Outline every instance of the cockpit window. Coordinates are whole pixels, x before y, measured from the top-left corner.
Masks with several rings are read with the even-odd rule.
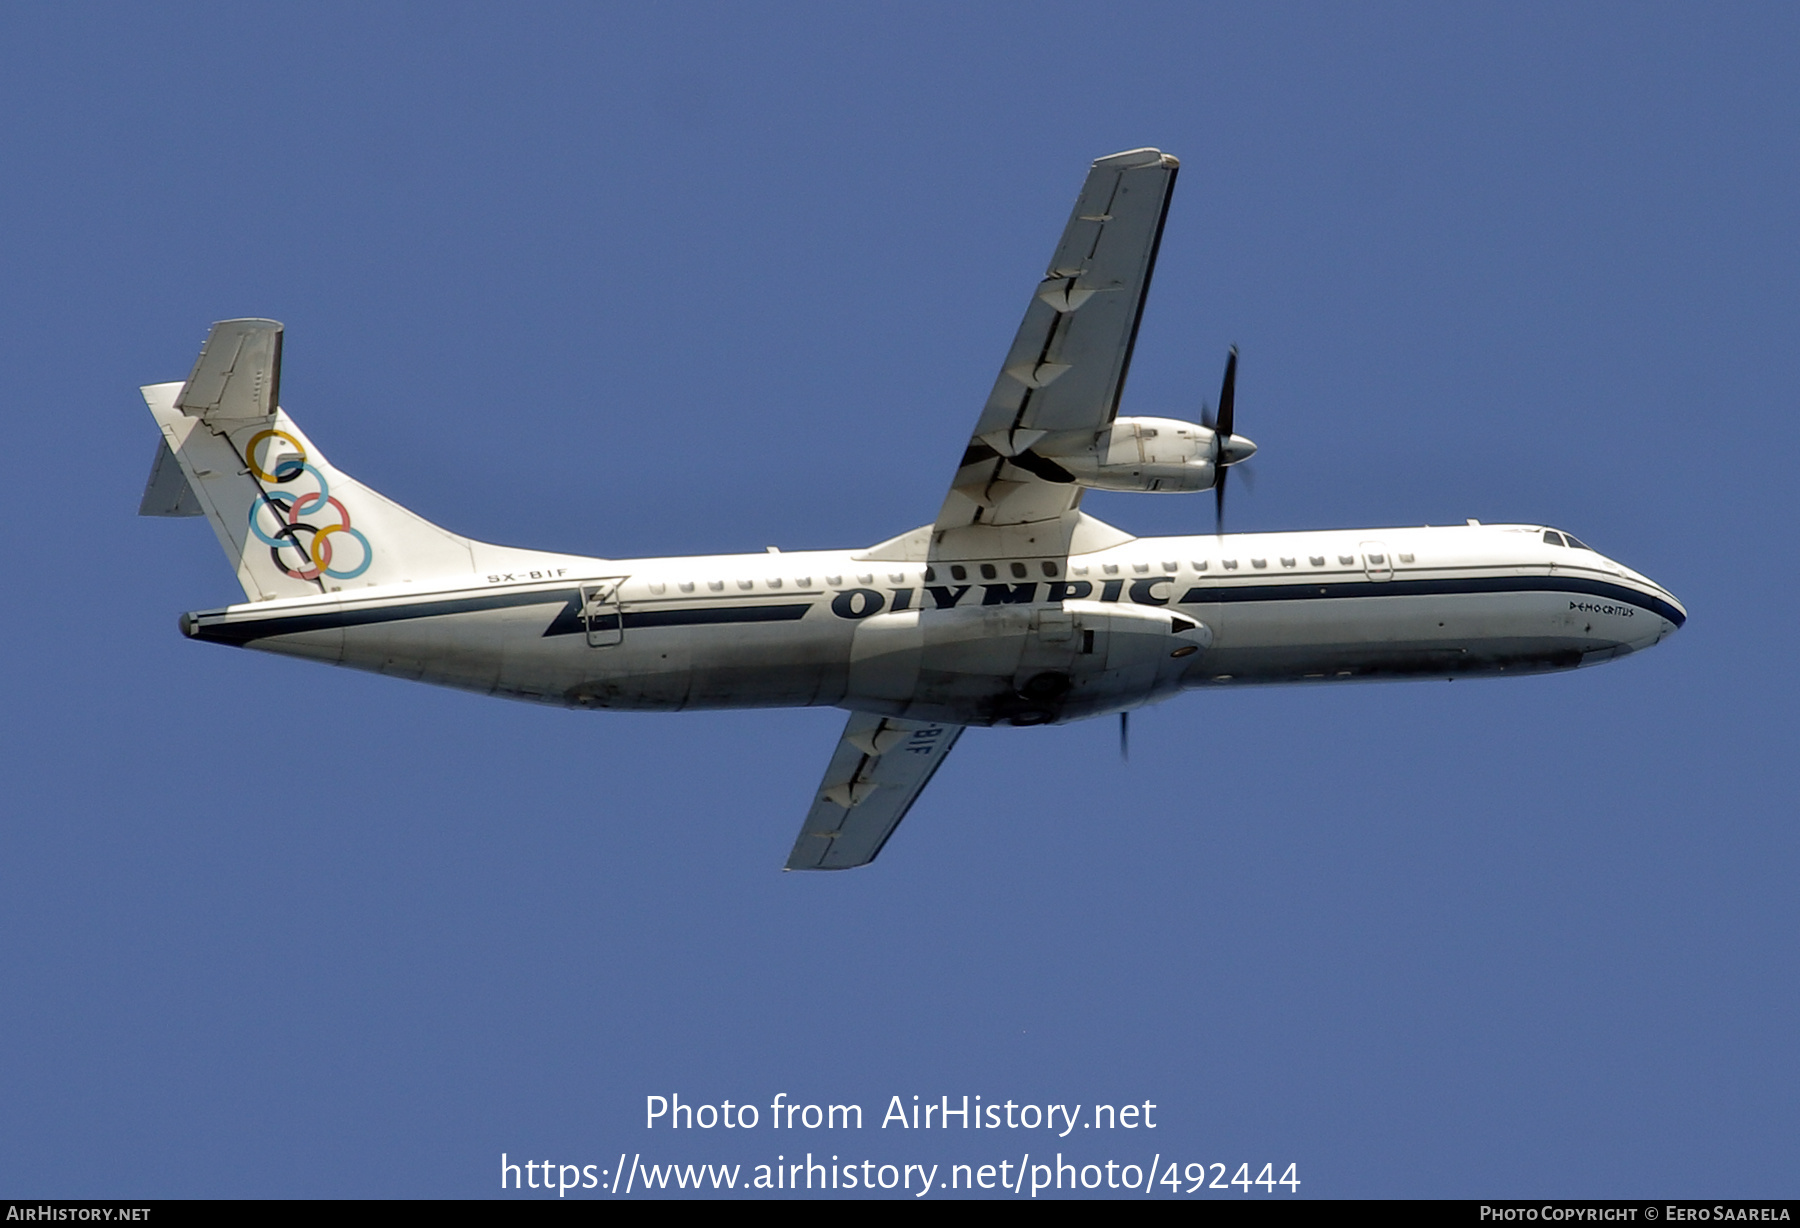
[[[1561,534],[1552,530],[1545,530],[1543,534],[1544,543],[1564,547],[1565,543]]]
[[[1565,532],[1563,535],[1567,543],[1570,547],[1593,551],[1593,548],[1580,541],[1572,535]]]

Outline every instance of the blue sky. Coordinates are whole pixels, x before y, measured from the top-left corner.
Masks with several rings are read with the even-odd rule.
[[[0,1193],[10,1196],[494,1195],[500,1154],[611,1166],[617,1156],[755,1164],[800,1149],[882,1161],[978,1162],[1061,1149],[1073,1158],[1297,1164],[1302,1195],[1795,1196],[1800,966],[1793,676],[1800,97],[1794,11],[1780,6],[1035,6],[13,6],[0,13],[0,352],[7,669],[0,742]],[[283,401],[337,465],[449,528],[491,540],[613,556],[864,545],[929,520],[1091,157],[1151,143],[1184,160],[1125,405],[1136,413],[1193,415],[1240,344],[1239,426],[1261,444],[1256,489],[1233,488],[1235,527],[1269,529],[1518,520],[1562,525],[1675,590],[1692,621],[1656,652],[1565,677],[1197,695],[1139,714],[1128,766],[1109,723],[970,733],[874,868],[835,876],[778,872],[843,719],[832,710],[620,716],[533,708],[182,640],[175,617],[239,595],[204,525],[133,518],[157,437],[135,387],[185,376],[211,320],[257,314],[287,323]],[[1077,1137],[644,1131],[646,1094],[694,1100],[859,1102],[876,1115],[892,1095],[1160,1105],[1156,1136]],[[1207,531],[1209,500],[1105,497],[1087,509],[1138,534]]]

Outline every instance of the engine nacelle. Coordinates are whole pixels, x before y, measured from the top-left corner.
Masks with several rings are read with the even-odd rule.
[[[1202,491],[1213,487],[1216,472],[1212,454],[1214,432],[1203,425],[1173,419],[1121,417],[1096,434],[1073,438],[1059,437],[1065,433],[1045,437],[1032,450],[1066,470],[1076,483],[1088,488],[1141,493],[1182,493]],[[1233,445],[1249,445],[1240,437],[1232,437]]]

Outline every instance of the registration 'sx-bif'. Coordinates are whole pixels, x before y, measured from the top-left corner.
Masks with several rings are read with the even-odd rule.
[[[788,869],[843,869],[873,861],[967,725],[1042,725],[1122,712],[1192,689],[1257,684],[1538,673],[1607,661],[1656,643],[1684,623],[1685,611],[1667,590],[1552,527],[1520,524],[1137,538],[1079,511],[1083,491],[1215,492],[1221,513],[1229,468],[1255,450],[1234,428],[1235,351],[1228,360],[1217,413],[1196,422],[1117,415],[1178,161],[1147,148],[1095,161],[975,427],[935,522],[864,549],[618,560],[545,553],[478,542],[435,526],[335,469],[279,405],[282,325],[263,319],[217,323],[187,380],[142,389],[163,436],[141,510],[148,515],[206,515],[238,573],[246,603],[182,616],[185,635],[518,699],[582,708],[655,710],[835,704],[851,714],[787,862]]]

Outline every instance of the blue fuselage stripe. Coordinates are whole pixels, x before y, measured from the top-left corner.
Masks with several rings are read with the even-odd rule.
[[[1307,582],[1297,580],[1276,584],[1244,585],[1217,582],[1190,585],[1178,601],[1183,606],[1218,604],[1512,593],[1573,593],[1649,609],[1679,627],[1686,621],[1682,611],[1666,600],[1631,587],[1588,577],[1539,575]],[[206,622],[193,615],[183,621],[193,638],[238,645],[271,637],[391,622],[554,604],[562,607],[542,634],[547,637],[583,632],[581,589],[491,593],[406,603]],[[812,608],[808,601],[772,604],[623,609],[620,613],[623,629],[798,621]]]
[[[1180,598],[1183,605],[1218,603],[1340,599],[1349,598],[1458,595],[1510,592],[1559,592],[1593,596],[1650,610],[1680,627],[1686,616],[1670,602],[1630,587],[1585,576],[1488,576],[1430,579],[1368,580],[1235,586],[1227,584],[1193,585]]]
[[[574,634],[582,631],[580,589],[485,594],[439,600],[212,623],[194,623],[190,633],[194,638],[237,645],[271,637],[392,622],[523,607],[559,604],[563,606],[544,635]],[[791,621],[803,618],[810,607],[805,602],[763,605],[625,610],[622,615],[625,628]]]

